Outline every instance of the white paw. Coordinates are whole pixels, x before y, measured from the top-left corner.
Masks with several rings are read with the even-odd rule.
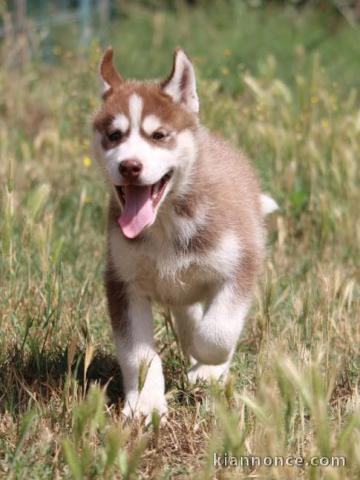
[[[208,382],[215,381],[219,381],[220,379],[225,382],[228,371],[229,365],[230,364],[226,363],[218,365],[205,365],[200,363],[196,363],[188,372],[188,378],[190,383],[194,384],[198,381],[204,381]]]
[[[160,417],[165,418],[167,411],[167,403],[164,394],[142,390],[140,394],[137,392],[130,392],[126,397],[125,404],[122,412],[125,417],[130,419],[135,418],[145,417],[145,424],[150,425],[153,411],[156,410],[160,416]]]

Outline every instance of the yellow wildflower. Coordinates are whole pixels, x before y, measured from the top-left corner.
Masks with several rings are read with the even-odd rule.
[[[83,159],[83,165],[87,168],[91,166],[92,164],[92,159],[88,156],[84,156]]]

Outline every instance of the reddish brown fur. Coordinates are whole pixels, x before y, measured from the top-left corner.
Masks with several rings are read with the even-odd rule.
[[[128,318],[127,314],[128,306],[128,301],[126,289],[126,283],[119,281],[114,271],[108,254],[108,265],[104,276],[106,292],[110,317],[113,330],[119,331],[121,334],[125,334],[129,331],[128,324]]]
[[[228,231],[233,231],[239,239],[241,248],[241,258],[236,268],[236,279],[239,297],[250,297],[263,257],[263,218],[260,205],[260,188],[255,174],[247,159],[221,139],[209,133],[198,125],[197,116],[189,112],[181,105],[173,101],[162,89],[167,84],[176,67],[163,83],[130,81],[123,81],[120,76],[116,77],[108,65],[106,70],[111,88],[105,98],[102,106],[94,119],[94,128],[102,134],[104,148],[109,148],[106,135],[115,116],[122,113],[129,118],[129,98],[134,93],[140,96],[143,101],[142,118],[153,113],[160,118],[164,126],[179,132],[184,129],[189,129],[194,133],[199,149],[199,154],[191,175],[191,186],[186,196],[178,197],[171,191],[159,209],[156,222],[152,229],[160,229],[163,222],[168,222],[166,215],[170,202],[176,215],[189,219],[196,219],[198,206],[207,205],[206,222],[183,244],[174,232],[174,237],[169,240],[177,251],[201,254],[216,248],[223,234]],[[115,225],[121,212],[117,200],[112,196],[109,213],[109,229]],[[116,311],[116,298],[111,293],[113,288],[119,287],[113,275],[107,275],[107,285],[110,308]],[[151,230],[131,242],[146,242]],[[120,301],[125,302],[125,297],[121,296]],[[120,291],[124,292],[123,284]]]
[[[125,392],[125,414],[130,417],[137,411],[148,418],[154,408],[161,414],[166,413],[165,390],[160,358],[155,351],[152,326],[151,305],[154,301],[171,307],[184,350],[198,362],[189,370],[189,381],[194,382],[199,378],[226,375],[251,299],[255,282],[263,260],[265,239],[260,189],[255,172],[244,155],[234,150],[228,143],[207,131],[198,121],[198,101],[192,65],[182,53],[175,54],[172,73],[163,83],[124,81],[112,66],[112,51],[107,51],[100,68],[107,87],[103,103],[94,120],[94,130],[100,133],[103,150],[111,150],[104,154],[99,143],[99,136],[95,134],[97,152],[106,176],[112,185],[108,222],[108,266],[105,278],[108,306],[124,380]],[[126,186],[125,192],[118,189],[127,184],[121,171],[122,163],[136,157],[142,166],[141,183],[145,188],[147,206],[154,208],[157,197],[155,188],[164,185],[161,199],[148,224],[140,223],[141,228],[129,233],[124,226],[124,216],[133,206]],[[144,385],[139,389],[138,379],[142,361],[150,358],[150,362]],[[150,130],[165,131],[165,137],[156,138]],[[150,117],[144,127],[143,120],[148,115],[157,116],[161,125]],[[116,118],[120,113],[129,119],[129,128],[123,118]],[[151,149],[144,139],[157,146]],[[125,200],[124,209],[119,205]],[[141,215],[134,219],[141,222]]]
[[[116,86],[123,82],[123,78],[121,76],[116,70],[113,65],[113,52],[112,48],[108,48],[105,53],[101,62],[100,67],[100,73],[102,78],[103,78],[111,88],[103,94],[103,98],[106,98]]]
[[[185,129],[193,129],[197,126],[197,121],[195,116],[178,105],[174,103],[170,97],[162,91],[159,83],[141,83],[136,81],[120,83],[106,97],[93,122],[94,128],[98,131],[106,138],[105,134],[109,132],[110,125],[116,115],[122,113],[129,118],[129,97],[133,94],[139,95],[143,101],[142,119],[155,112],[162,122],[164,127],[167,127],[178,132]],[[104,148],[110,148],[105,140]]]
[[[200,129],[199,141],[200,146],[199,159],[196,168],[191,195],[186,200],[187,208],[181,211],[187,215],[196,211],[196,205],[207,204],[213,206],[209,210],[206,224],[192,239],[188,248],[201,252],[211,248],[215,248],[223,233],[229,230],[235,231],[240,241],[242,250],[241,261],[237,268],[237,283],[239,287],[239,295],[249,296],[262,263],[264,253],[262,248],[263,234],[263,217],[260,204],[260,187],[255,172],[245,156],[234,150],[223,140]]]
[[[263,232],[263,217],[260,205],[260,188],[255,174],[247,159],[242,155],[235,151],[224,141],[199,128],[195,133],[200,145],[199,157],[192,175],[192,186],[186,197],[177,197],[170,194],[165,200],[158,214],[158,222],[162,223],[164,211],[168,210],[167,204],[172,203],[175,213],[180,217],[195,220],[198,206],[209,205],[207,220],[184,245],[176,236],[170,240],[174,242],[174,248],[183,253],[195,253],[200,254],[215,248],[220,240],[224,232],[231,230],[235,232],[241,244],[241,260],[236,269],[236,280],[239,296],[250,296],[263,260],[262,236]],[[120,214],[120,208],[114,197],[111,202],[110,213],[110,223],[115,225]],[[136,242],[146,241],[146,235],[137,237]],[[220,161],[226,157],[226,164]],[[256,237],[261,237],[255,242]]]

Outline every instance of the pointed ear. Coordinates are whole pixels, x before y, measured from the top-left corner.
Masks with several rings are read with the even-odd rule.
[[[196,90],[196,82],[194,69],[192,63],[183,50],[177,48],[174,53],[173,68],[168,78],[161,83],[161,86],[164,92],[171,96],[175,102],[181,103],[190,111],[194,113],[199,113],[199,101]]]
[[[100,66],[100,76],[103,83],[103,96],[111,91],[109,90],[113,90],[124,81],[120,74],[118,73],[113,64],[113,50],[110,46],[106,51],[101,61]]]

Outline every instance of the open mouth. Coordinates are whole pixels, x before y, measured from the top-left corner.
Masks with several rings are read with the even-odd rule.
[[[151,189],[151,196],[153,203],[154,207],[156,207],[162,197],[168,183],[172,175],[172,170],[162,177],[159,181],[152,185],[150,185]],[[131,188],[147,188],[150,186],[144,185],[145,186],[139,185],[140,186],[134,185],[129,185],[127,186],[115,186],[116,193],[123,207],[125,206],[126,202],[126,189]]]
[[[171,171],[166,174],[157,182],[151,185],[133,185],[115,186],[116,193],[123,209],[118,221],[124,235],[128,238],[135,238],[147,227],[151,225],[155,220],[156,216],[156,208],[163,196],[173,172]]]

